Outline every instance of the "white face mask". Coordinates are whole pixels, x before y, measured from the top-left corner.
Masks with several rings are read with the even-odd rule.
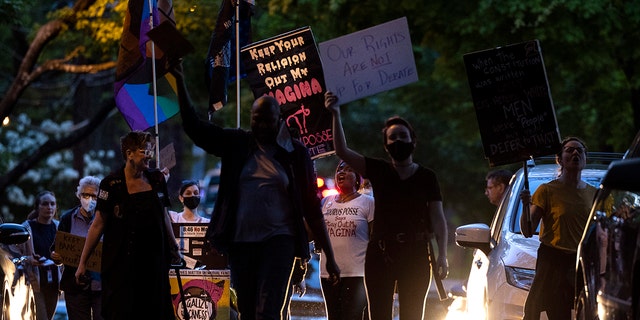
[[[93,198],[85,199],[81,197],[81,205],[83,209],[87,212],[93,212],[96,206],[96,200],[92,199]]]

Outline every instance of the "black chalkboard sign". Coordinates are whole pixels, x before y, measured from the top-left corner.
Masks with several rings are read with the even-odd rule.
[[[547,79],[539,41],[534,40],[526,42],[465,54],[463,57],[482,139],[485,155],[491,166],[508,164],[526,160],[532,157],[555,154],[560,149],[560,137],[554,108]]]

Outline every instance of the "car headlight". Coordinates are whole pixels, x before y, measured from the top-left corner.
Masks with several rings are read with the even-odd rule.
[[[535,275],[535,270],[529,269],[510,267],[505,267],[507,282],[511,285],[518,288],[529,291]]]

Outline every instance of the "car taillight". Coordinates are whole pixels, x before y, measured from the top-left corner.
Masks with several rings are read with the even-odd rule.
[[[510,267],[505,267],[507,282],[511,285],[518,288],[529,291],[535,275],[535,270],[529,269]]]

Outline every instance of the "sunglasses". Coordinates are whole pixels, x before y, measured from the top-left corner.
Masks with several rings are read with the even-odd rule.
[[[155,155],[155,151],[151,149],[139,149],[138,151],[142,152],[143,153],[145,157],[153,157]]]

